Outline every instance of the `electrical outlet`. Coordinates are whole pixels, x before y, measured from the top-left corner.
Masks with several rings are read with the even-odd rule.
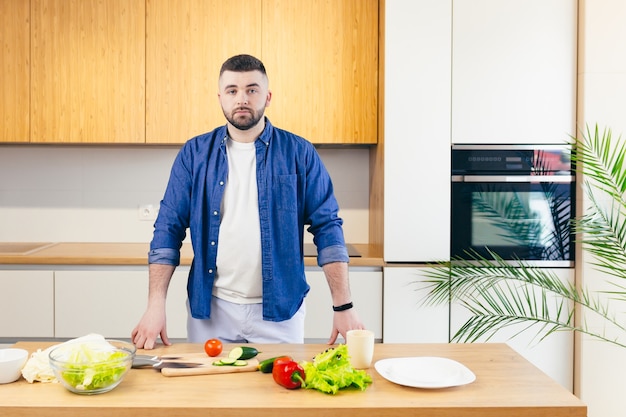
[[[151,221],[156,220],[158,210],[156,206],[152,204],[143,204],[145,205],[140,205],[138,208],[138,219],[142,221]]]

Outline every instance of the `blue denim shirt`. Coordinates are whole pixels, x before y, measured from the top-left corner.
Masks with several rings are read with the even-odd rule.
[[[339,261],[349,262],[343,234],[342,220],[338,215],[338,206],[330,177],[313,145],[302,138],[275,127],[266,119],[266,127],[255,143],[259,211],[261,232],[263,294],[263,316],[265,320],[278,321],[289,319],[297,312],[309,290],[304,273],[303,242],[304,226],[311,233],[318,250],[318,265]],[[156,222],[148,259],[150,263],[178,265],[180,260],[180,248],[189,228],[194,255],[187,287],[192,317],[202,319],[210,318],[210,303],[216,268],[221,203],[228,175],[226,148],[227,130],[225,126],[191,139],[183,145],[174,162]]]

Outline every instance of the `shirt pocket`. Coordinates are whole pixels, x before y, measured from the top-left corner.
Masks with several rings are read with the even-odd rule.
[[[297,212],[297,178],[298,178],[297,174],[291,174],[289,175],[280,175],[276,176],[274,195],[277,208],[282,211],[291,212]]]

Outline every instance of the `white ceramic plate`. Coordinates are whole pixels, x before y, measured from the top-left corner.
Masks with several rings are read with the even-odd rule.
[[[459,362],[447,358],[439,357],[409,357],[405,358],[392,358],[380,360],[375,363],[375,368],[378,373],[386,379],[397,384],[412,387],[432,389],[451,387],[463,385],[473,382],[476,378],[475,374]]]

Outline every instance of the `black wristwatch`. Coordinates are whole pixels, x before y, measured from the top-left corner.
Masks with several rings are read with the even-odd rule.
[[[333,306],[333,311],[338,312],[347,310],[353,308],[353,303],[351,302],[338,306]]]

